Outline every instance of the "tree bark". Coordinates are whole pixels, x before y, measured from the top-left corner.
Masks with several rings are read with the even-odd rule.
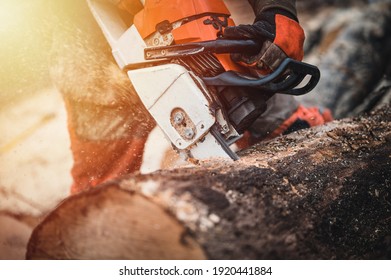
[[[171,170],[164,170],[145,175],[130,175],[68,198],[35,229],[29,242],[27,259],[259,259],[389,259],[391,255],[391,107],[385,107],[364,117],[335,121],[323,126],[297,132],[266,142],[262,142],[241,153],[238,161],[207,160],[194,166]]]
[[[330,109],[337,119],[355,116],[364,112],[372,111],[385,101],[388,92],[381,87],[389,88],[391,77],[388,69],[391,61],[391,1],[371,1],[363,5],[359,5],[359,1],[355,1],[355,5],[346,5],[350,8],[336,8],[350,3],[347,1],[339,1],[338,5],[333,8],[321,9],[314,17],[314,8],[298,14],[306,19],[302,21],[306,34],[305,60],[319,68],[322,76],[317,86],[311,93],[298,97],[299,102],[307,106],[316,106]],[[307,5],[313,5],[313,1],[306,1]]]

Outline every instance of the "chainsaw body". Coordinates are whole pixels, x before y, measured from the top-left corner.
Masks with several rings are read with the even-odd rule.
[[[316,85],[319,79],[319,72],[316,67],[289,59],[285,60],[277,70],[270,75],[262,76],[232,62],[230,58],[230,53],[238,52],[257,53],[261,47],[254,41],[239,41],[218,39],[225,27],[234,25],[229,12],[222,0],[145,0],[130,0],[114,1],[124,5],[129,14],[134,13],[134,17],[131,25],[126,24],[126,15],[110,0],[87,0],[91,10],[112,49],[112,53],[119,67],[126,71],[137,93],[144,105],[175,149],[188,157],[199,159],[218,157],[237,159],[237,154],[229,147],[237,141],[248,126],[261,114],[265,111],[267,100],[277,92],[298,95],[308,92]],[[303,87],[297,88],[306,76],[310,77]]]

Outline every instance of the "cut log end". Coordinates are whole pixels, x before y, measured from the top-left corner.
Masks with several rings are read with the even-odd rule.
[[[205,259],[204,252],[188,233],[184,227],[165,210],[141,195],[120,189],[117,185],[109,185],[73,197],[67,200],[36,229],[29,244],[27,258],[32,259],[165,259]]]

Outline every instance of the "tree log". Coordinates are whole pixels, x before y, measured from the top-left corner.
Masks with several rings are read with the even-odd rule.
[[[145,175],[137,174],[118,179],[90,190],[68,198],[60,205],[34,230],[28,246],[28,259],[247,259],[383,259],[391,256],[391,107],[385,107],[364,117],[335,121],[323,126],[297,132],[266,142],[262,142],[241,153],[241,159],[235,162],[216,160],[200,162],[198,166],[190,166],[178,169],[160,171]]]
[[[380,104],[384,103],[387,93],[382,87],[389,88],[391,78],[389,70],[391,55],[391,1],[371,1],[365,5],[360,5],[356,4],[344,9],[322,9],[314,16],[313,9],[301,14],[309,19],[303,21],[307,35],[305,52],[307,61],[319,67],[322,76],[316,88],[310,93],[299,97],[300,102],[308,106],[317,106],[331,109],[334,117],[338,119],[355,116],[364,112],[373,111]],[[338,1],[339,5],[345,5],[350,1]],[[310,1],[305,1],[312,3],[306,5],[315,5]]]

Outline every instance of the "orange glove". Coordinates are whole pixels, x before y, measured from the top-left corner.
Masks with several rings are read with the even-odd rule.
[[[297,18],[290,13],[282,9],[276,8],[265,10],[260,14],[252,25],[242,25],[231,27],[227,27],[224,31],[223,37],[227,39],[237,39],[242,40],[251,39],[259,42],[262,46],[261,51],[256,55],[249,55],[244,53],[236,54],[232,54],[232,60],[247,67],[252,67],[263,70],[267,72],[274,71],[285,58],[289,57],[299,61],[303,59],[304,54],[303,47],[305,36],[303,30],[298,22]]]

